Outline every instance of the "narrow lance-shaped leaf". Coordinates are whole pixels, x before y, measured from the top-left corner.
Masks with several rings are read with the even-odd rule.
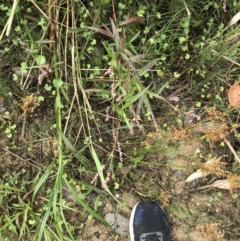
[[[111,22],[113,37],[116,47],[116,49],[119,53],[120,42],[119,44],[119,35],[115,24],[113,20],[111,18]]]
[[[130,60],[125,54],[121,52],[121,55],[128,64],[132,70],[133,70],[135,74],[139,74],[137,72],[137,70],[133,64]]]
[[[92,145],[90,148],[92,156],[95,162],[95,164],[99,173],[99,176],[102,183],[104,183],[105,179],[103,174],[104,173],[99,171],[102,169],[102,166],[96,152],[95,151],[95,150]],[[118,203],[120,203],[118,199],[112,194],[107,185],[105,185],[104,188]]]
[[[112,104],[112,105],[114,109],[117,113],[118,115],[122,117],[128,128],[131,130],[131,125],[127,116],[126,115],[125,111],[124,111],[115,104]]]
[[[185,182],[188,182],[186,183],[191,182],[199,178],[200,178],[204,177],[203,172],[201,170],[197,170],[197,171],[193,173],[187,178]]]
[[[144,75],[147,71],[151,70],[153,66],[157,63],[159,59],[155,59],[149,63],[145,66],[139,71],[139,76],[140,76]]]
[[[233,25],[239,21],[240,19],[240,12],[238,12],[238,13],[234,15],[228,24],[228,28],[229,27]]]
[[[231,187],[230,183],[228,179],[224,179],[222,180],[218,180],[211,184],[212,187],[215,187],[221,189],[225,189],[230,190],[231,188]]]
[[[123,109],[124,109],[130,106],[140,98],[144,96],[144,94],[150,86],[148,86],[148,87],[144,89],[140,92],[131,98],[128,98],[128,101],[123,105]]]
[[[146,57],[152,56],[149,54],[137,54],[139,55],[135,55],[128,58],[133,62],[136,62],[142,59],[146,59]]]
[[[129,43],[133,43],[139,36],[139,34],[140,36],[142,32],[140,31],[139,31],[130,39]]]
[[[132,17],[131,17],[125,20],[121,21],[120,20],[119,26],[122,26],[130,23],[142,21],[141,20],[144,18],[139,16],[134,16]]]
[[[105,220],[90,207],[87,204],[83,199],[79,198],[79,196],[74,189],[64,177],[64,181],[67,187],[73,195],[74,197],[84,208],[85,209],[93,216],[103,223],[108,226],[109,225]]]
[[[221,34],[227,30],[227,29],[236,23],[240,20],[240,12],[236,13],[238,14],[235,14],[229,22],[228,24],[223,30],[220,34]]]
[[[231,186],[229,181],[228,179],[224,179],[222,180],[218,180],[213,183],[212,184],[203,186],[198,188],[198,190],[202,190],[213,187],[221,189],[231,190]]]
[[[102,34],[111,38],[113,38],[113,36],[111,32],[111,31],[96,27],[85,27],[96,32],[98,32]]]

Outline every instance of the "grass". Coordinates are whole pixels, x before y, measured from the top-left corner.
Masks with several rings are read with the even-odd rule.
[[[235,1],[156,1],[150,5],[144,1],[97,1],[83,2],[59,0],[55,2],[43,1],[21,1],[7,2],[0,5],[1,22],[0,78],[1,164],[0,234],[2,240],[22,239],[27,240],[84,240],[84,221],[94,219],[108,226],[103,216],[106,203],[125,206],[124,201],[118,194],[130,194],[138,200],[142,198],[156,199],[165,206],[171,223],[173,240],[187,240],[187,237],[177,237],[174,230],[182,221],[184,230],[200,232],[209,240],[230,240],[239,236],[237,210],[239,164],[234,157],[233,150],[237,151],[239,144],[238,121],[238,108],[230,108],[226,92],[239,76],[238,52],[239,47],[237,23],[227,28],[230,19],[239,11],[240,5]],[[208,185],[219,179],[231,177],[232,190],[213,189],[199,190],[195,187],[184,183],[186,177],[203,166],[204,162],[214,157],[219,158],[225,163],[221,168],[222,177],[213,171],[202,183]],[[188,120],[194,121],[194,125],[189,125]],[[217,131],[211,126],[220,126]],[[228,220],[229,209],[232,221]],[[181,179],[175,177],[181,172]]]

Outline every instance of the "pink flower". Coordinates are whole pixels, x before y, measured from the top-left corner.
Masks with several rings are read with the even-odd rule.
[[[154,125],[157,130],[158,128],[158,126],[154,115],[153,112],[150,112]]]
[[[106,185],[110,179],[110,171],[109,173],[108,171],[107,176],[103,183],[102,184],[102,185],[103,190],[106,186]]]
[[[109,109],[111,108],[107,107],[106,112],[106,116],[105,121],[107,122],[108,121],[110,117],[109,114]]]
[[[92,185],[96,180],[98,176],[102,173],[105,168],[105,165],[103,166],[102,167],[95,175],[91,182]]]
[[[135,121],[140,131],[144,131],[144,128],[140,123],[139,121],[136,117]]]
[[[113,82],[111,85],[111,94],[112,98],[115,98],[116,95],[115,90],[115,85]]]
[[[117,139],[115,130],[112,130],[112,135],[115,142],[116,140]]]
[[[134,135],[133,127],[133,123],[131,121],[130,124],[130,134],[133,135]]]
[[[121,149],[121,145],[120,142],[117,142],[117,146],[118,150],[117,150],[119,154],[119,158],[122,163],[123,161],[123,154]]]
[[[104,76],[108,75],[113,73],[113,68],[110,66],[108,70],[104,73]]]
[[[46,67],[42,67],[38,62],[40,73],[40,75],[38,77],[38,84],[40,85],[42,84],[42,80],[45,78],[43,77],[48,78],[50,72],[51,73],[52,73],[52,69],[51,69],[49,64],[48,63],[44,66]]]
[[[199,121],[201,120],[201,116],[198,115],[192,112],[193,113],[188,114],[192,117],[194,118],[192,119],[196,118],[198,122]]]

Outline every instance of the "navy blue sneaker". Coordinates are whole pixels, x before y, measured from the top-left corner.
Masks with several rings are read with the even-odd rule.
[[[130,236],[132,241],[170,241],[170,231],[169,224],[167,218],[159,204],[154,201],[141,201],[136,204],[133,209],[131,215],[129,226]]]

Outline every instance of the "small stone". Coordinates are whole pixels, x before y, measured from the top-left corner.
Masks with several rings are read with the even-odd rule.
[[[123,216],[117,213],[109,213],[104,216],[105,219],[116,233],[122,236],[128,236],[129,234],[129,220]]]

